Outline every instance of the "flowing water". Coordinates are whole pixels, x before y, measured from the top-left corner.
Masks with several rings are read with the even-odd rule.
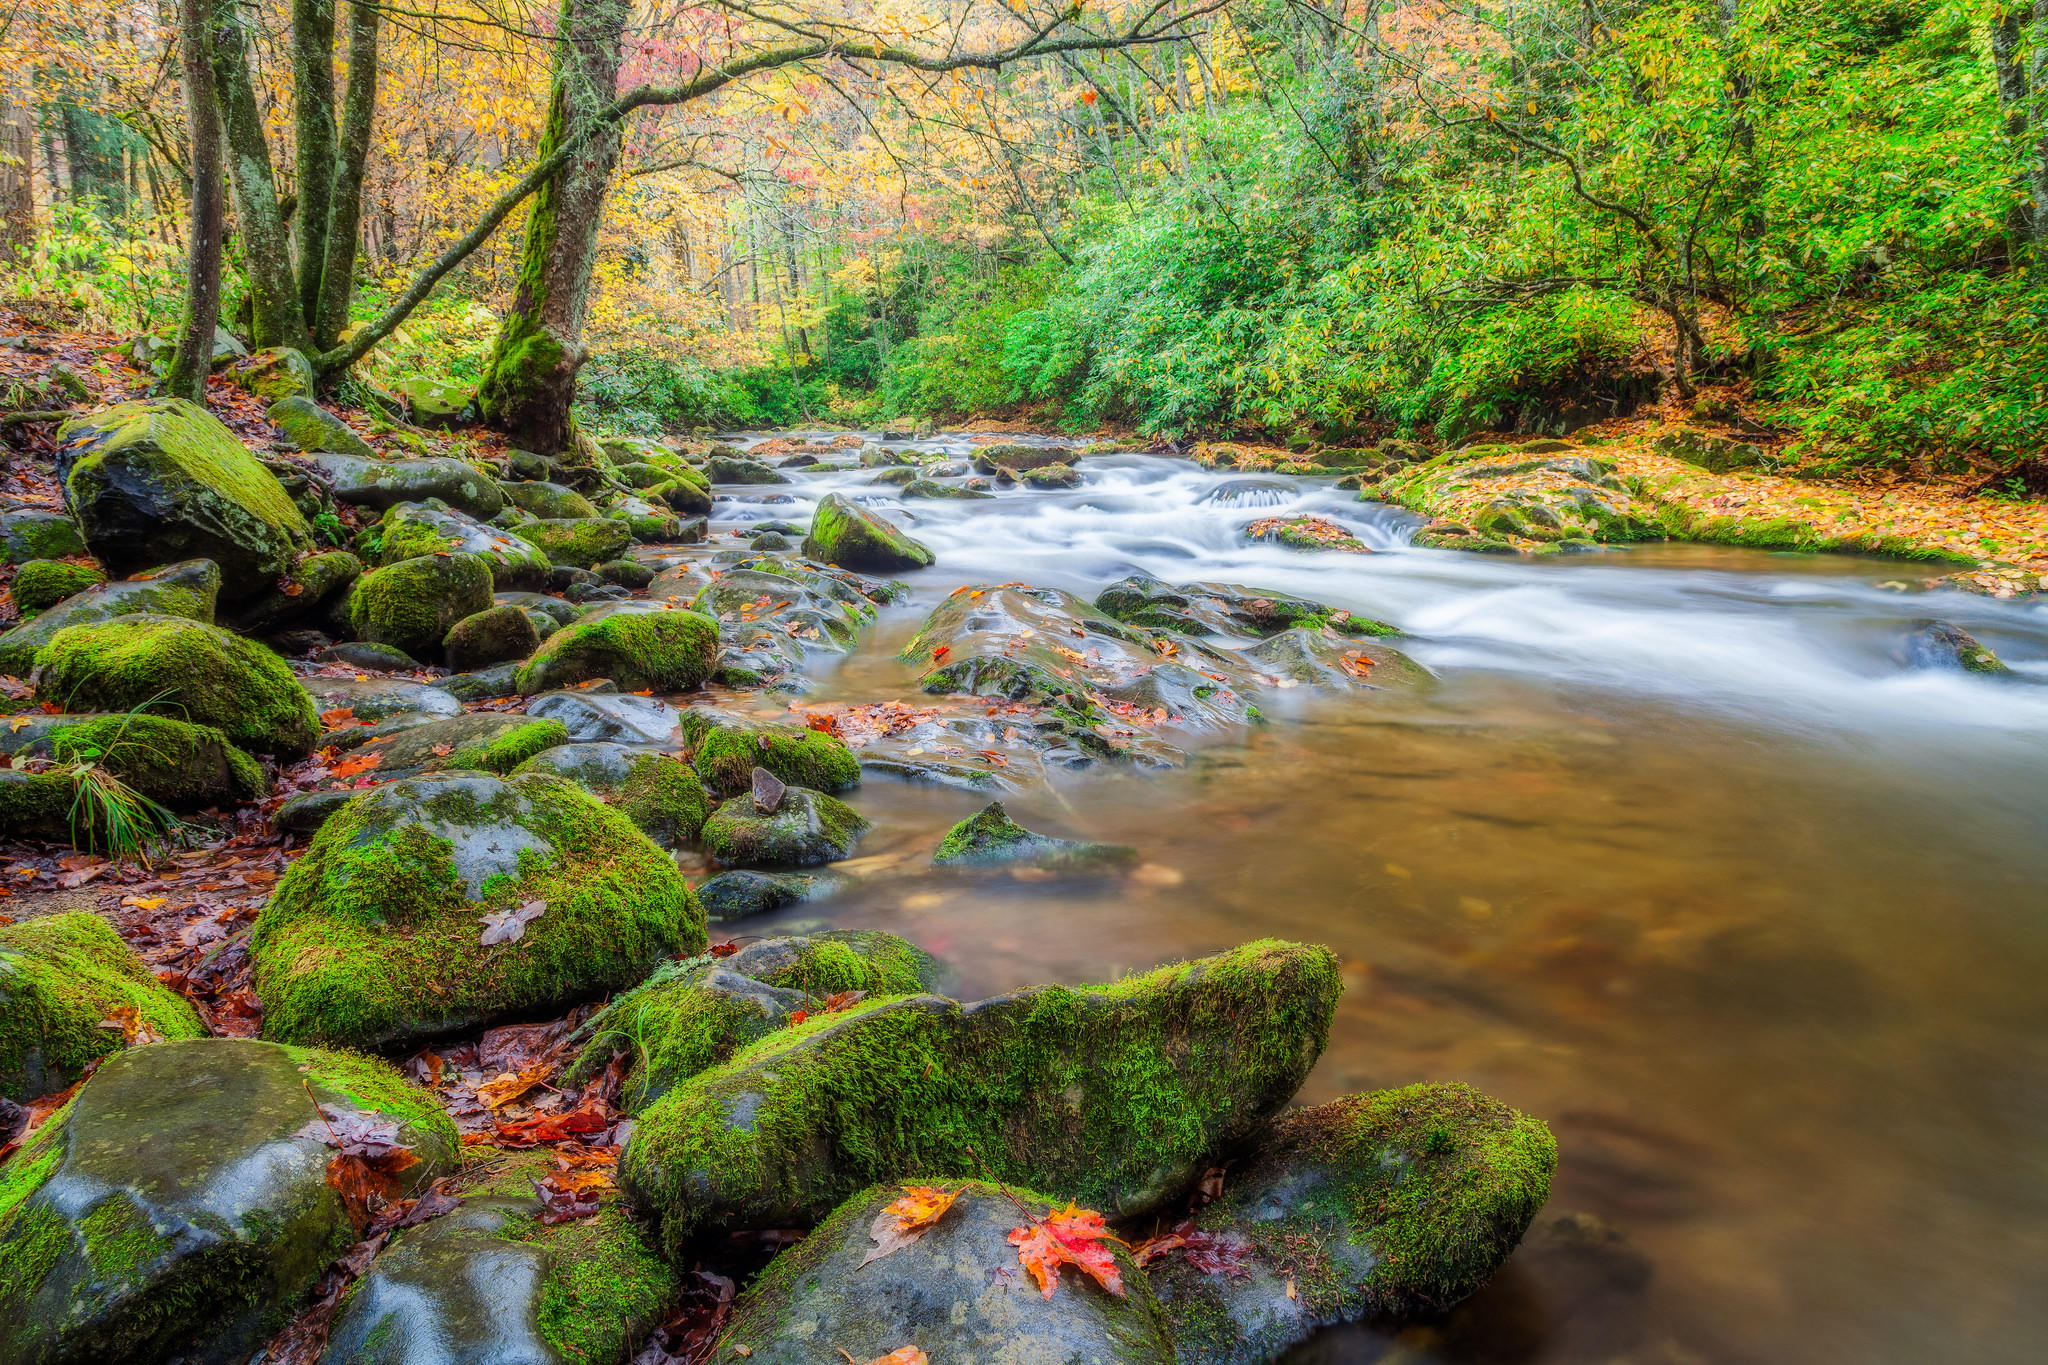
[[[2048,1351],[2048,607],[1919,590],[1923,567],[1675,545],[1529,560],[1407,548],[1411,517],[1310,480],[1224,475],[1160,457],[1082,460],[1083,486],[972,502],[902,501],[867,470],[797,475],[793,487],[737,490],[718,506],[713,535],[765,518],[804,522],[819,495],[845,491],[902,523],[938,554],[852,656],[819,667],[812,700],[916,699],[911,671],[893,656],[927,610],[959,584],[1021,581],[1093,595],[1132,570],[1295,593],[1395,623],[1438,681],[1422,693],[1282,694],[1266,726],[1199,745],[1185,769],[1071,774],[1005,802],[1028,827],[1137,846],[1145,866],[1127,881],[1082,884],[931,870],[927,858],[943,830],[987,799],[964,792],[871,778],[854,801],[874,822],[847,895],[746,929],[818,919],[901,932],[959,965],[969,995],[1043,981],[1090,982],[1269,934],[1329,944],[1343,959],[1348,987],[1304,1102],[1423,1080],[1463,1080],[1551,1123],[1561,1149],[1549,1212],[1593,1214],[1613,1230],[1590,1245],[1532,1238],[1494,1283],[1444,1324],[1402,1332],[1336,1331],[1296,1354],[1296,1362],[2039,1361]],[[1910,623],[1933,616],[1963,625],[2020,670],[2019,682],[1905,669],[1896,652]],[[1310,553],[1241,543],[1246,520],[1305,511],[1345,522],[1375,553]]]

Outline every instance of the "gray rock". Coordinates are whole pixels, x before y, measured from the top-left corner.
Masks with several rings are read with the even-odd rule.
[[[705,824],[701,836],[706,850],[725,864],[812,866],[847,858],[871,824],[842,802],[823,794],[791,786],[773,814],[759,813],[752,794],[737,796],[720,805]]]
[[[439,680],[438,685],[461,701],[475,701],[519,695],[516,680],[518,664],[504,664],[472,672],[453,675]]]
[[[696,891],[709,919],[716,921],[740,919],[831,896],[848,885],[845,878],[828,874],[766,873],[749,870],[735,870],[721,873],[700,885]]]
[[[86,546],[75,522],[68,516],[58,512],[24,508],[0,513],[0,547],[4,547],[6,563],[15,564],[85,553]]]
[[[717,484],[764,485],[788,484],[791,479],[759,461],[745,458],[714,457],[708,462],[707,472],[711,482]]]
[[[528,716],[559,721],[573,742],[612,741],[644,745],[669,745],[677,742],[678,711],[655,699],[628,694],[602,694],[578,690],[559,690],[536,695],[525,707]]]
[[[379,459],[347,454],[327,453],[309,457],[329,477],[335,501],[381,511],[402,503],[438,499],[469,516],[487,520],[500,514],[506,502],[498,484],[463,461],[451,458]]]
[[[566,778],[618,810],[658,844],[672,849],[695,838],[711,810],[711,801],[691,767],[674,756],[624,744],[600,741],[564,744],[544,751],[522,763],[516,772],[547,771]]]
[[[1987,676],[2012,676],[2012,670],[1992,652],[1967,632],[1950,623],[1930,620],[1918,623],[1907,636],[1902,650],[1908,667],[1919,669],[1955,670]]]
[[[545,481],[508,483],[500,486],[504,500],[538,518],[587,518],[599,514],[590,501],[574,490],[560,484]]]
[[[266,412],[267,417],[297,449],[310,454],[330,453],[374,461],[378,453],[344,421],[322,407],[310,397],[294,395],[280,398]]]
[[[371,671],[392,672],[418,670],[422,665],[405,651],[390,645],[368,641],[344,641],[321,650],[315,657],[317,663],[340,664]]]

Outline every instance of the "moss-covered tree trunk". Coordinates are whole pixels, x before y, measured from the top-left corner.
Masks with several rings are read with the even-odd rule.
[[[619,135],[610,131],[589,140],[555,177],[540,188],[530,210],[515,297],[493,351],[478,397],[487,421],[518,446],[544,454],[558,453],[573,441],[571,410],[577,373],[587,355],[581,339],[604,201],[620,145]],[[631,8],[624,0],[563,0],[548,120],[537,153],[543,159],[616,97],[624,28]]]
[[[371,3],[350,4],[348,74],[334,164],[317,306],[308,316],[316,343],[323,351],[334,346],[348,325],[361,223],[365,170],[377,94],[379,33],[379,12]]]
[[[186,284],[177,347],[164,385],[168,394],[203,403],[219,312],[221,251],[224,226],[224,195],[219,116],[211,66],[209,36],[216,0],[180,0],[180,43],[188,135],[188,163],[191,179],[189,236],[186,263]]]
[[[292,0],[292,59],[294,86],[295,175],[298,199],[298,291],[301,313],[309,327],[318,314],[336,166],[333,70],[334,32],[334,0]]]
[[[243,21],[232,5],[225,5],[212,31],[213,72],[222,120],[229,177],[233,187],[251,301],[251,340],[258,346],[285,345],[309,351],[311,344],[300,303],[283,213],[277,195],[261,110],[252,83]]]

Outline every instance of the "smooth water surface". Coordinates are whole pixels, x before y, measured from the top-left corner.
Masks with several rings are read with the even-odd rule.
[[[859,851],[849,895],[744,926],[751,933],[816,918],[902,933],[958,964],[968,996],[1046,980],[1090,982],[1269,934],[1330,944],[1344,960],[1348,987],[1305,1102],[1424,1080],[1464,1080],[1550,1122],[1562,1151],[1549,1212],[1596,1215],[1591,1247],[1537,1239],[1448,1323],[1401,1334],[1340,1330],[1296,1354],[1297,1362],[2037,1361],[2048,1353],[2048,607],[1921,590],[1925,566],[1675,545],[1537,559],[1407,549],[1408,516],[1309,480],[1211,473],[1172,459],[1119,455],[1082,461],[1083,487],[970,502],[903,501],[868,470],[796,475],[792,487],[723,490],[713,537],[762,518],[803,521],[824,491],[847,492],[901,522],[939,556],[850,658],[822,661],[809,700],[916,700],[912,671],[893,655],[928,609],[959,584],[1020,581],[1093,595],[1129,571],[1294,592],[1395,623],[1439,681],[1423,693],[1277,694],[1263,727],[1199,744],[1183,770],[1068,774],[1005,802],[1027,826],[1138,847],[1139,872],[1110,882],[1041,881],[929,868],[939,834],[987,797],[872,778],[853,799],[878,826]],[[1932,616],[1965,626],[2023,673],[2019,682],[1907,670],[1898,647],[1911,623]],[[1371,555],[1312,554],[1242,543],[1247,520],[1300,511],[1340,519],[1376,550]]]

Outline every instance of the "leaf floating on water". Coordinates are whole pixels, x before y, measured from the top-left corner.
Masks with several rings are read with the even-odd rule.
[[[483,916],[484,929],[480,939],[482,946],[516,941],[524,937],[527,924],[540,917],[547,908],[545,901],[536,899],[502,912],[486,912]]]
[[[940,1221],[958,1199],[962,1191],[920,1186],[905,1186],[903,1195],[890,1203],[878,1214],[871,1227],[870,1236],[877,1245],[868,1252],[856,1269],[895,1252],[918,1240]]]
[[[1050,1300],[1056,1291],[1061,1265],[1075,1265],[1113,1296],[1124,1297],[1121,1273],[1107,1242],[1117,1241],[1107,1230],[1102,1214],[1070,1202],[1066,1207],[1009,1233],[1008,1242],[1018,1248],[1018,1258],[1040,1287],[1044,1298]]]

